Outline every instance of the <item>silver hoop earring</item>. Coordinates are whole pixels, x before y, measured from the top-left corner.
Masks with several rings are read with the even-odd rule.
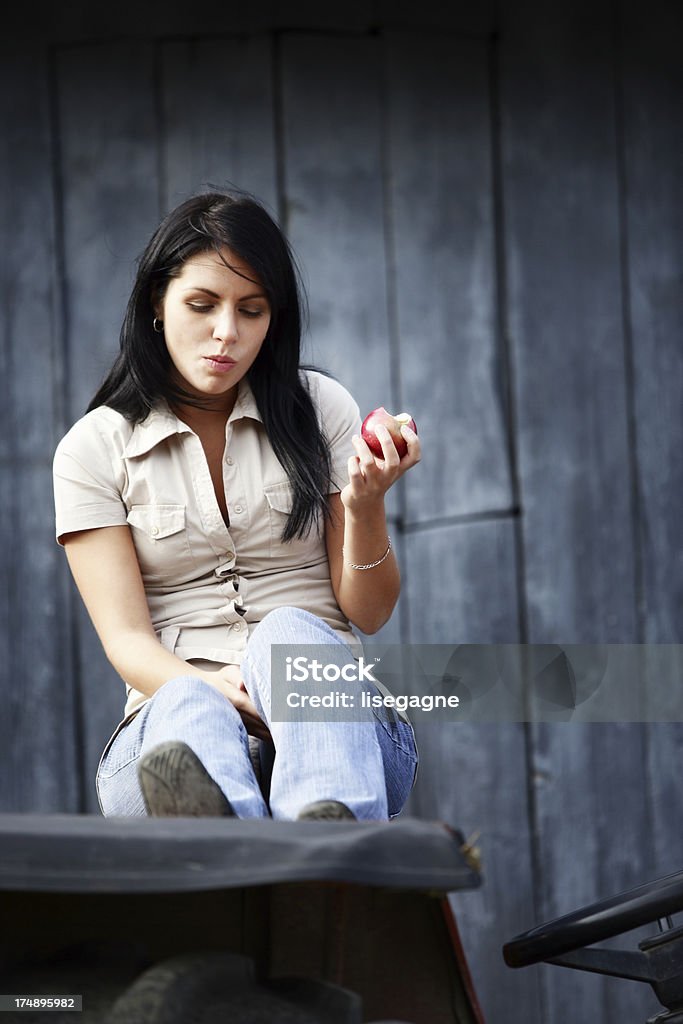
[[[159,319],[155,317],[153,320],[153,328],[156,333],[163,333],[163,321],[157,320]]]

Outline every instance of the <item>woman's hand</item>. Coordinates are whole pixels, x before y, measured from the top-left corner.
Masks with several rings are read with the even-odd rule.
[[[377,425],[376,434],[382,448],[384,459],[377,458],[362,437],[355,435],[352,440],[357,454],[349,458],[348,465],[349,483],[342,489],[340,497],[343,504],[349,512],[359,513],[383,500],[385,493],[407,470],[419,462],[421,453],[420,444],[417,434],[404,424],[400,429],[408,447],[406,454],[400,458],[390,433],[384,425]]]
[[[400,575],[394,551],[390,547],[387,530],[384,497],[389,488],[409,469],[420,460],[420,443],[415,432],[403,424],[400,431],[407,444],[407,453],[401,459],[387,427],[377,426],[376,433],[385,458],[377,458],[361,436],[352,438],[356,454],[348,459],[349,481],[339,494],[328,494],[329,515],[326,525],[326,543],[332,587],[337,601],[344,615],[364,633],[374,634],[387,622],[398,600],[400,588]]]
[[[257,710],[247,692],[239,666],[235,665],[227,665],[218,670],[201,673],[202,677],[229,700],[239,713],[246,729],[249,734],[258,738],[267,740],[271,738],[271,734],[268,728],[259,715]]]

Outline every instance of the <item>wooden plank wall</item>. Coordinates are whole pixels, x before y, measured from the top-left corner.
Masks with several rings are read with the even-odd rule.
[[[405,581],[399,607],[380,638],[414,643],[681,642],[681,542],[683,364],[681,75],[677,5],[578,1],[552,10],[537,0],[450,7],[401,3],[316,4],[262,5],[257,13],[210,3],[195,13],[167,3],[140,25],[131,6],[46,8],[39,33],[17,23],[0,65],[3,136],[0,225],[3,241],[0,400],[2,686],[0,810],[98,812],[93,780],[99,753],[123,706],[123,686],[105,662],[53,538],[50,465],[55,443],[84,408],[113,356],[135,259],[161,214],[200,187],[235,184],[255,192],[283,222],[302,265],[312,307],[306,357],[329,368],[356,396],[363,411],[380,404],[414,412],[425,447],[424,462],[390,493],[389,514]],[[407,811],[481,833],[485,885],[453,900],[488,1024],[576,1024],[644,1019],[656,1007],[644,986],[540,966],[513,973],[502,963],[501,943],[538,922],[681,866],[683,854],[678,822],[680,725],[464,724],[420,727],[421,768]]]
[[[636,637],[635,558],[623,555],[634,550],[623,305],[612,11],[582,2],[554,11],[530,0],[518,18],[506,16],[502,31],[507,41],[501,56],[500,80],[508,334],[513,353],[518,469],[524,513],[522,519],[527,640],[531,642],[626,642]],[[624,889],[652,873],[649,840],[632,852],[634,836],[649,836],[642,776],[644,730],[639,726],[552,724],[533,728],[529,765],[534,774],[536,884],[540,919],[549,919],[592,900],[597,893]],[[591,1019],[597,1006],[623,1020],[635,1011],[643,986],[611,983],[599,977],[577,980],[571,971],[541,970],[544,1011],[552,1021],[571,1008],[576,1020]],[[615,779],[620,780],[623,814],[611,812]]]
[[[51,503],[51,454],[57,421],[63,413],[63,374],[54,344],[59,312],[55,294],[56,269],[54,167],[47,82],[48,69],[44,49],[23,38],[19,45],[2,45],[0,103],[3,125],[0,170],[0,229],[2,233],[0,349],[0,472],[2,501],[0,505],[0,613],[2,617],[0,652],[4,707],[0,722],[1,771],[0,776],[0,805],[4,809],[47,811],[78,806],[80,775],[78,743],[81,737],[76,714],[78,681],[71,654],[72,629],[66,606],[62,559],[54,544]],[[43,76],[35,74],[35,67],[43,67]]]

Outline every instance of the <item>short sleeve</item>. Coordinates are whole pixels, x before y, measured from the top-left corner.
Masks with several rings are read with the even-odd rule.
[[[126,525],[126,509],[121,497],[123,468],[117,473],[114,468],[111,445],[107,438],[106,421],[98,408],[80,419],[61,440],[57,447],[53,460],[53,483],[57,542],[62,545],[64,535],[74,531],[111,526]]]
[[[340,491],[348,482],[348,458],[356,454],[352,441],[353,434],[361,434],[361,418],[359,406],[345,387],[337,381],[320,373],[313,373],[315,388],[313,396],[319,409],[320,419],[330,448],[332,493]]]

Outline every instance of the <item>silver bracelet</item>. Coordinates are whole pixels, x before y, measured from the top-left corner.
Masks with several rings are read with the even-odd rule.
[[[345,564],[350,568],[356,570],[366,570],[374,568],[383,562],[388,556],[391,550],[391,538],[388,536],[388,546],[384,554],[376,561],[366,564],[357,564],[349,562],[345,560]],[[344,550],[342,547],[342,554],[344,554]]]

